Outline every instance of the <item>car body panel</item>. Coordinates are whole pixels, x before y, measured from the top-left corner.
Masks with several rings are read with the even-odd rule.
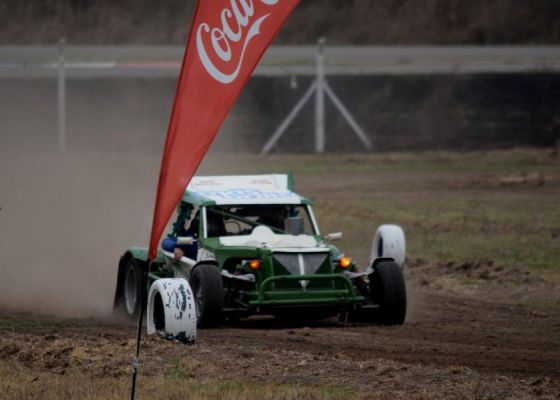
[[[356,289],[352,281],[344,272],[357,270],[353,262],[346,270],[340,267],[338,261],[342,254],[337,247],[327,242],[326,238],[320,235],[319,228],[312,211],[310,200],[293,192],[293,181],[290,175],[266,175],[195,177],[188,186],[179,206],[178,218],[182,218],[196,209],[198,217],[194,241],[198,247],[196,260],[186,259],[176,260],[172,253],[159,251],[149,280],[173,276],[187,278],[198,265],[212,263],[222,270],[225,293],[225,308],[244,308],[250,313],[273,312],[277,307],[283,309],[322,306],[336,308],[350,308],[364,303],[364,298]],[[307,233],[298,235],[291,235],[276,228],[256,223],[250,227],[250,234],[209,237],[208,232],[209,214],[222,213],[222,219],[233,215],[223,210],[249,206],[262,207],[295,207],[306,212],[307,224]],[[128,250],[134,257],[147,262],[147,248],[135,247]],[[251,268],[251,260],[259,260],[260,265],[258,269]],[[241,216],[234,216],[243,224],[253,222]],[[180,220],[174,224],[174,230],[181,226]],[[192,210],[185,214],[184,209]]]

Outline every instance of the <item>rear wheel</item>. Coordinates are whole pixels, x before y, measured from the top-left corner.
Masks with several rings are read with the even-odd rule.
[[[135,259],[131,257],[126,262],[123,273],[121,287],[118,297],[118,304],[117,308],[119,312],[130,320],[137,320],[141,309],[142,290],[146,290],[143,286],[143,265]]]
[[[377,321],[383,324],[390,325],[398,325],[403,324],[406,316],[406,309],[407,305],[405,281],[402,271],[398,264],[393,261],[380,261],[375,264],[373,273],[369,275],[371,300],[374,305],[379,305],[375,312]]]
[[[216,327],[222,322],[223,316],[223,308],[224,294],[222,277],[217,267],[211,264],[200,264],[192,272],[189,281],[191,287],[195,298],[196,305],[197,325],[200,327]]]

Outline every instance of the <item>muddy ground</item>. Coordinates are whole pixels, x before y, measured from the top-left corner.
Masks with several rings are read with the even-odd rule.
[[[311,324],[288,324],[270,319],[252,319],[218,329],[200,330],[196,345],[187,346],[154,337],[143,337],[141,379],[162,375],[197,382],[215,378],[247,381],[253,384],[279,384],[351,388],[341,398],[516,398],[535,398],[552,399],[560,397],[560,311],[560,287],[528,272],[505,270],[486,263],[448,264],[436,265],[416,260],[407,267],[410,307],[405,326],[389,327],[344,324],[335,319]],[[52,326],[25,326],[26,317],[12,315],[14,328],[9,330],[10,317],[4,315],[3,333],[0,337],[0,360],[18,372],[26,375],[28,395],[41,387],[44,376],[59,376],[74,383],[77,375],[93,379],[127,380],[134,348],[135,327],[104,321],[80,321]],[[448,284],[450,279],[472,279],[468,290],[457,290]],[[556,300],[556,307],[548,309],[536,306],[544,293]]]
[[[340,157],[327,159],[276,157],[238,163],[235,172],[278,171],[288,164],[294,168],[302,192],[318,200],[316,211],[325,231],[341,229],[348,234],[340,246],[360,259],[367,259],[372,224],[386,222],[387,215],[404,224],[410,244],[406,269],[409,306],[406,324],[392,327],[345,324],[335,319],[312,323],[288,324],[261,317],[211,330],[200,330],[196,345],[188,346],[145,335],[142,341],[139,398],[165,398],[262,399],[446,398],[457,399],[560,399],[560,289],[557,229],[560,223],[556,199],[560,199],[560,173],[558,153],[521,151],[510,153],[446,155]],[[64,160],[6,157],[0,158],[3,193],[0,214],[0,399],[111,398],[128,396],[130,371],[134,352],[135,327],[110,318],[116,260],[126,246],[146,243],[155,176],[143,174],[157,167],[157,159],[107,158],[99,164],[95,155]],[[219,156],[205,170],[213,174],[232,164]],[[459,257],[465,245],[467,257]]]

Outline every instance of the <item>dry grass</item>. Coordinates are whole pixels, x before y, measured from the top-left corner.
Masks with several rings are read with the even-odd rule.
[[[410,365],[376,359],[351,366],[357,370],[365,369],[371,371],[368,378],[358,385],[344,384],[279,384],[265,383],[248,379],[226,379],[222,378],[202,379],[185,377],[183,369],[175,375],[151,370],[149,376],[140,375],[138,379],[137,399],[159,398],[164,399],[215,400],[300,400],[393,399],[402,400],[406,399],[425,400],[437,398],[454,399],[477,398],[491,399],[496,398],[513,398],[521,400],[537,398],[552,399],[558,394],[558,384],[549,378],[532,378],[523,380],[504,376],[481,375],[469,368],[459,365],[441,369],[425,365]],[[0,392],[4,400],[29,399],[51,400],[70,399],[81,399],[100,400],[120,398],[128,398],[130,393],[130,376],[94,378],[77,372],[60,375],[26,369],[17,363],[9,362],[0,365]]]
[[[327,386],[317,387],[289,385],[260,384],[246,380],[238,380],[218,379],[209,380],[189,379],[179,375],[164,375],[158,374],[154,376],[142,376],[138,377],[137,399],[155,398],[168,399],[188,399],[193,400],[212,399],[216,400],[221,399],[241,400],[258,399],[266,400],[283,399],[320,400],[318,399],[341,400],[354,398],[351,391],[347,388],[331,387]],[[41,372],[31,372],[14,363],[8,363],[0,367],[0,390],[3,399],[9,400],[16,399],[39,399],[43,400],[60,399],[88,399],[95,400],[122,398],[128,398],[130,391],[130,377],[126,376],[118,378],[91,378],[83,379],[81,374],[57,375]]]

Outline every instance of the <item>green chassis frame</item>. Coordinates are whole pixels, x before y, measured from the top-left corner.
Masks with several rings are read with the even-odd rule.
[[[215,260],[202,260],[187,266],[191,271],[202,263],[211,263],[221,269],[226,266],[241,274],[255,274],[255,284],[245,284],[239,289],[225,288],[232,296],[226,296],[225,310],[245,310],[251,314],[272,310],[277,307],[288,308],[323,306],[341,309],[346,309],[365,304],[365,298],[358,294],[352,282],[343,272],[337,261],[341,253],[335,246],[331,245],[325,248],[326,260],[320,265],[323,272],[312,275],[274,275],[273,251],[263,248],[223,246],[217,238],[206,238],[206,215],[207,211],[218,212],[207,208],[215,204],[200,204],[201,216],[199,231],[198,247],[206,250],[215,255]],[[179,267],[178,262],[170,259],[160,250],[157,257],[152,263],[148,281],[148,288],[156,279],[174,277],[173,272],[168,268],[163,268],[164,264]],[[145,263],[148,261],[148,248],[133,247],[129,249],[123,258],[132,257]],[[302,206],[306,208],[312,224],[316,239],[320,241],[325,240],[320,234],[311,207],[311,202],[307,199]],[[322,283],[323,287],[312,289],[307,289],[300,286],[285,287],[291,282],[304,281]],[[251,270],[244,261],[258,258],[261,262],[261,268],[257,271]],[[234,217],[245,223],[259,225],[253,221],[227,213],[222,213],[229,218]],[[353,262],[346,270],[355,271],[356,267]],[[278,285],[285,285],[279,290]],[[278,233],[279,229],[273,229]]]

